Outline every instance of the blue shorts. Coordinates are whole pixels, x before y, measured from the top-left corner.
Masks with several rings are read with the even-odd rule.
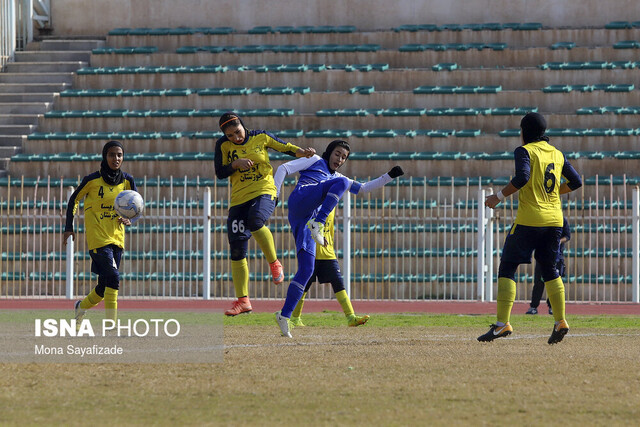
[[[535,250],[535,257],[536,261],[545,265],[555,265],[558,254],[562,232],[562,227],[535,227],[520,225],[513,225],[509,233],[505,239],[501,259],[502,262],[522,264],[531,264],[532,256]]]
[[[120,277],[119,274],[119,268],[123,251],[123,249],[113,244],[88,251],[92,260],[91,267],[91,272],[98,275],[98,284],[101,288],[105,286],[111,288],[118,289]]]
[[[256,231],[261,228],[271,215],[275,208],[275,198],[269,195],[261,195],[242,204],[230,207],[227,222],[227,227],[228,241],[230,242],[250,240],[251,235],[251,231]]]

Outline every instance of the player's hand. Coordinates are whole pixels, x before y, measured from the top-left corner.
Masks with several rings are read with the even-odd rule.
[[[232,168],[243,171],[250,169],[254,164],[252,160],[245,158],[235,159],[231,164]]]
[[[308,147],[304,149],[300,149],[296,152],[296,156],[300,158],[303,157],[309,158],[316,154],[316,150],[312,147]]]
[[[63,244],[65,248],[67,245],[67,241],[69,237],[70,236],[71,236],[73,241],[75,241],[75,233],[72,231],[65,231],[63,237]]]
[[[493,209],[500,203],[500,199],[494,194],[487,196],[485,200],[485,206],[490,208]]]
[[[394,178],[404,175],[404,171],[403,170],[400,166],[396,165],[388,172],[388,174],[392,179],[396,179]]]
[[[120,217],[119,216],[118,221],[126,226],[131,226],[132,224],[131,220],[126,218]]]

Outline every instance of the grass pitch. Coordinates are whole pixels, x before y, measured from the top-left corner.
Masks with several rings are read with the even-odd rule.
[[[551,316],[513,316],[514,335],[488,343],[478,343],[475,338],[487,331],[494,316],[420,315],[374,315],[368,325],[349,329],[342,314],[328,313],[302,315],[307,327],[293,329],[294,340],[281,337],[271,314],[254,314],[225,319],[224,362],[215,364],[114,364],[104,365],[0,364],[0,424],[7,425],[149,425],[352,425],[529,425],[541,423],[553,425],[633,425],[640,419],[640,323],[638,317],[569,316],[570,332],[562,343],[550,347],[546,342],[553,324]]]

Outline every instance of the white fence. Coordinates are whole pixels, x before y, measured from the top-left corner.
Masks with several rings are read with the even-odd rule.
[[[336,215],[336,244],[347,286],[354,300],[493,300],[496,292],[496,276],[502,242],[515,215],[517,199],[509,198],[494,212],[482,207],[483,192],[491,192],[478,178],[461,183],[455,180],[431,183],[421,178],[400,180],[364,197],[346,197]],[[228,187],[226,182],[147,179],[137,182],[146,202],[145,217],[128,229],[126,249],[121,268],[121,295],[135,297],[231,298],[234,294],[231,278],[226,226]],[[0,239],[0,297],[72,297],[87,293],[95,284],[86,247],[82,214],[76,216],[77,239],[72,259],[63,248],[62,235],[70,182],[50,179],[29,183],[5,178],[0,190],[0,216],[2,220]],[[598,197],[587,197],[580,190],[565,200],[565,214],[571,223],[572,235],[565,254],[568,274],[566,285],[568,301],[601,302],[638,302],[638,190],[625,184],[596,184],[588,190]],[[287,286],[275,286],[270,281],[268,265],[253,240],[249,243],[250,295],[254,298],[284,298]],[[286,218],[286,208],[280,205],[269,222],[288,279],[296,270],[295,249]],[[522,265],[519,270],[517,300],[530,299],[534,265]],[[311,298],[330,298],[334,294],[328,284],[312,287]],[[291,182],[283,190],[290,191]]]
[[[6,63],[13,60],[15,51],[23,50],[29,42],[33,41],[33,36],[34,22],[40,29],[50,25],[50,0],[0,0],[0,71]]]

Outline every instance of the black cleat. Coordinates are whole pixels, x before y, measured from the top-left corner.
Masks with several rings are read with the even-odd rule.
[[[558,324],[554,325],[554,328],[550,337],[547,344],[555,344],[561,342],[566,334],[569,332],[569,328],[568,324],[565,320],[561,320]]]
[[[511,327],[510,323],[507,322],[504,326],[499,326],[495,324],[491,324],[490,329],[487,333],[478,337],[477,340],[481,342],[490,342],[497,338],[509,336],[513,332],[513,328]]]

